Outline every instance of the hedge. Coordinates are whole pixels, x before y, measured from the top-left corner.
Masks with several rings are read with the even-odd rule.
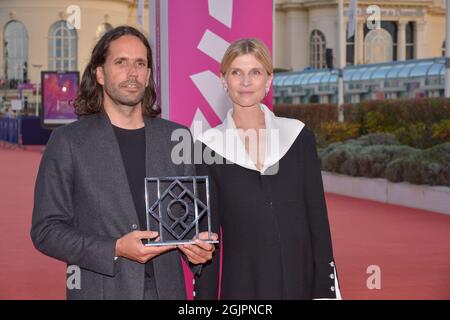
[[[360,103],[343,105],[345,122],[341,123],[337,121],[338,114],[336,105],[332,104],[281,105],[276,105],[273,111],[279,116],[299,119],[316,133],[319,146],[324,147],[331,143],[351,139],[355,139],[366,134],[378,132],[391,133],[396,136],[400,144],[404,144],[416,148],[424,149],[450,141],[450,99],[444,98],[423,98],[417,99],[380,100],[366,101]]]
[[[321,162],[322,170],[334,172],[353,176],[376,177],[386,178],[393,182],[405,181],[417,184],[439,185],[450,186],[450,142],[438,145],[428,149],[423,150],[400,144],[396,137],[391,134],[376,133],[363,136],[357,139],[352,139],[345,142],[338,142],[328,145],[328,147],[319,149],[319,157]]]
[[[305,123],[307,127],[316,132],[320,131],[321,125],[324,122],[336,121],[338,116],[336,105],[332,104],[314,104],[296,105],[282,104],[280,105],[274,105],[274,112],[277,116],[297,119]]]

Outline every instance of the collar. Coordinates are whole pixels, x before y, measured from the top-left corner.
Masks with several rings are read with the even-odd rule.
[[[247,152],[232,117],[233,109],[229,110],[223,123],[214,128],[210,129],[199,135],[197,139],[221,156],[231,162],[248,169],[257,171],[263,174],[271,167],[279,163],[279,162],[289,150],[306,124],[298,120],[286,118],[278,117],[264,104],[259,105],[264,114],[266,131],[266,138],[264,164],[262,170],[259,171]]]

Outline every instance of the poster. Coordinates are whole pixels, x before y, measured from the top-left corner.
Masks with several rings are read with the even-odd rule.
[[[74,111],[73,103],[78,94],[79,78],[79,72],[62,72],[44,71],[41,73],[42,85],[42,101],[40,113],[42,127],[54,127],[66,124],[77,120],[77,117]]]

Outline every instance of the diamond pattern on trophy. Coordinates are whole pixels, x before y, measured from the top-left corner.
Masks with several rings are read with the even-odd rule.
[[[148,213],[172,235],[176,240],[182,240],[208,211],[208,207],[190,190],[188,186],[179,180],[174,178],[174,180],[164,191],[160,196],[158,200],[154,202],[148,210]],[[190,183],[196,183],[191,180]]]

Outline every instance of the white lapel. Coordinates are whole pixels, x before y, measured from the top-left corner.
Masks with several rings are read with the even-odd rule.
[[[232,115],[233,109],[229,110],[223,123],[199,135],[197,139],[221,156],[225,159],[243,167],[263,173],[269,168],[278,163],[283,156],[287,153],[305,125],[304,123],[298,120],[279,117],[276,117],[272,111],[264,104],[260,104],[261,109],[264,113],[266,130],[266,147],[264,161],[264,165],[261,171],[259,171],[250,157],[245,148],[244,144],[239,136],[238,130],[235,125]]]

